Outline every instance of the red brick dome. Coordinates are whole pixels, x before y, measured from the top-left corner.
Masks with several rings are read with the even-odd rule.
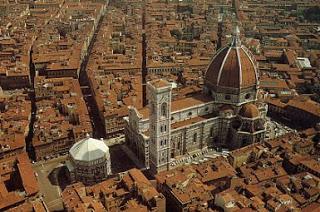
[[[254,118],[259,117],[260,113],[260,112],[256,105],[250,103],[248,104],[243,105],[239,112],[239,115],[246,118]]]
[[[234,37],[232,44],[219,50],[209,65],[205,75],[205,82],[210,85],[215,87],[232,88],[237,89],[246,88],[257,85],[258,81],[257,76],[257,70],[250,53],[245,47],[241,45],[237,37]]]

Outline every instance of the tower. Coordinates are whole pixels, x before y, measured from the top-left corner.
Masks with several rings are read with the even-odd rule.
[[[170,84],[162,79],[153,81],[147,83],[147,89],[148,93],[150,120],[149,124],[150,138],[149,148],[150,152],[150,168],[152,173],[157,173],[169,169],[170,155],[170,140],[171,126],[170,122],[171,118],[171,92],[172,88]]]

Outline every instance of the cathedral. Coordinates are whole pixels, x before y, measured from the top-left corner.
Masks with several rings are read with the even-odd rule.
[[[197,95],[188,98],[172,101],[172,85],[163,79],[147,82],[148,106],[139,110],[133,107],[129,107],[129,116],[125,118],[126,123],[125,130],[126,143],[135,154],[140,162],[150,169],[153,174],[172,168],[170,164],[182,157],[196,151],[204,152],[212,148],[223,148],[234,149],[264,140],[266,129],[266,123],[267,105],[258,99],[259,77],[257,65],[252,54],[240,41],[239,30],[236,30],[231,43],[217,52],[210,63],[205,74],[203,92]]]

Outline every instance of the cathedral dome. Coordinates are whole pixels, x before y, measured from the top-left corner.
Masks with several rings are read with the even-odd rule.
[[[243,105],[239,112],[239,115],[246,118],[256,118],[260,116],[260,114],[259,110],[256,105],[250,103],[248,104]]]
[[[214,87],[226,89],[237,89],[237,90],[254,86],[258,85],[258,78],[256,66],[249,50],[242,45],[239,38],[239,31],[238,29],[234,34],[232,43],[230,45],[220,49],[214,57],[209,65],[207,70],[205,74],[205,81],[210,87]]]
[[[86,138],[79,141],[73,145],[69,152],[72,158],[77,161],[81,161],[85,162],[96,161],[94,160],[109,158],[109,149],[108,147],[103,141],[91,138]]]

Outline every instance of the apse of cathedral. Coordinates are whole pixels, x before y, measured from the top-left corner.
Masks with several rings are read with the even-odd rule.
[[[171,169],[173,160],[176,165],[179,159],[196,151],[204,154],[211,149],[225,148],[229,150],[236,149],[254,143],[264,141],[266,130],[266,121],[267,107],[259,96],[259,73],[257,64],[253,56],[247,48],[241,44],[240,32],[237,27],[233,33],[232,42],[218,51],[213,58],[206,71],[204,80],[203,93],[183,99],[172,101],[172,85],[163,79],[151,81],[147,83],[148,106],[139,110],[133,107],[129,107],[129,116],[125,118],[126,122],[125,132],[127,144],[145,166],[155,173]]]

